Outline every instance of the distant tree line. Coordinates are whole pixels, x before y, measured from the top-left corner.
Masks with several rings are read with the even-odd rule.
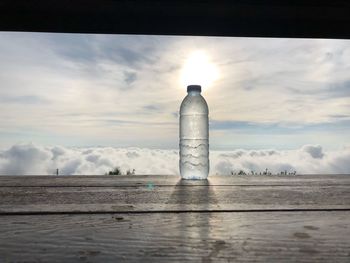
[[[110,170],[107,174],[106,172],[105,175],[123,175],[122,171],[121,171],[120,167],[118,167],[114,168],[111,172]],[[134,169],[130,170],[129,168],[124,175],[135,175],[135,171],[137,170]]]
[[[269,168],[267,168],[262,172],[256,172],[252,170],[250,172],[246,172],[242,170],[240,170],[237,172],[231,171],[231,175],[295,175],[298,173],[295,171],[291,172],[287,172],[287,170],[283,171],[282,171],[279,173],[274,174],[267,169]]]
[[[106,172],[105,175],[123,175],[123,174],[120,168],[118,167],[114,168],[111,172],[110,170],[107,174]],[[124,175],[135,175],[136,170],[134,169],[128,169]],[[58,167],[55,171],[55,175],[60,175]]]

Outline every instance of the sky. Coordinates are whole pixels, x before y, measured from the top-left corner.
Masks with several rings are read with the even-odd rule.
[[[0,147],[8,147],[15,143],[30,142],[53,145],[74,146],[96,146],[141,147],[173,149],[178,147],[178,112],[180,104],[186,93],[186,84],[181,80],[182,69],[193,52],[205,52],[211,64],[215,65],[218,75],[213,83],[202,92],[209,105],[210,115],[210,141],[212,149],[234,150],[238,148],[251,149],[273,148],[282,149],[295,149],[306,144],[320,144],[327,149],[336,149],[345,145],[350,141],[350,40],[199,37],[122,35],[67,34],[0,32]]]
[[[209,105],[210,149],[214,151],[263,151],[271,149],[281,152],[288,151],[301,151],[307,147],[321,147],[321,151],[345,151],[350,145],[350,40],[249,38],[217,37],[74,34],[7,32],[0,32],[0,150],[0,161],[12,149],[51,147],[75,148],[100,147],[126,149],[130,147],[164,150],[178,150],[178,112],[182,100],[186,95],[186,85],[199,84],[203,86],[203,95]],[[198,54],[203,55],[191,64],[191,60]],[[195,74],[198,79],[190,80]]]

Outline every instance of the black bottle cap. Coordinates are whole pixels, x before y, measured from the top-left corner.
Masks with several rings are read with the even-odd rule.
[[[201,91],[201,86],[199,85],[191,85],[187,86],[187,92],[194,91],[202,92]]]

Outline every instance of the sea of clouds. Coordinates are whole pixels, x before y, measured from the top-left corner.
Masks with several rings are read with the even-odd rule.
[[[118,166],[124,174],[128,170],[135,169],[135,174],[179,174],[178,163],[178,150],[166,150],[141,148],[91,147],[82,148],[55,146],[45,146],[33,144],[16,144],[9,148],[0,151],[0,175],[51,175],[55,174],[57,167],[61,175],[103,175]],[[320,145],[305,145],[299,149],[282,151],[278,150],[250,150],[210,151],[210,174],[217,174],[228,175],[242,170],[250,174],[252,170],[258,173],[263,172],[266,168],[273,173],[280,173],[281,171],[294,172],[298,174],[312,174],[316,173],[341,174],[350,173],[350,146],[334,151],[324,151]]]

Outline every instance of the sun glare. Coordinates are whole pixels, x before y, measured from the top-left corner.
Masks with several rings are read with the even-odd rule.
[[[181,79],[181,84],[184,86],[195,84],[201,85],[203,89],[209,88],[218,77],[218,71],[216,67],[210,60],[208,56],[205,52],[201,51],[195,51],[189,56],[184,65],[182,70]]]

